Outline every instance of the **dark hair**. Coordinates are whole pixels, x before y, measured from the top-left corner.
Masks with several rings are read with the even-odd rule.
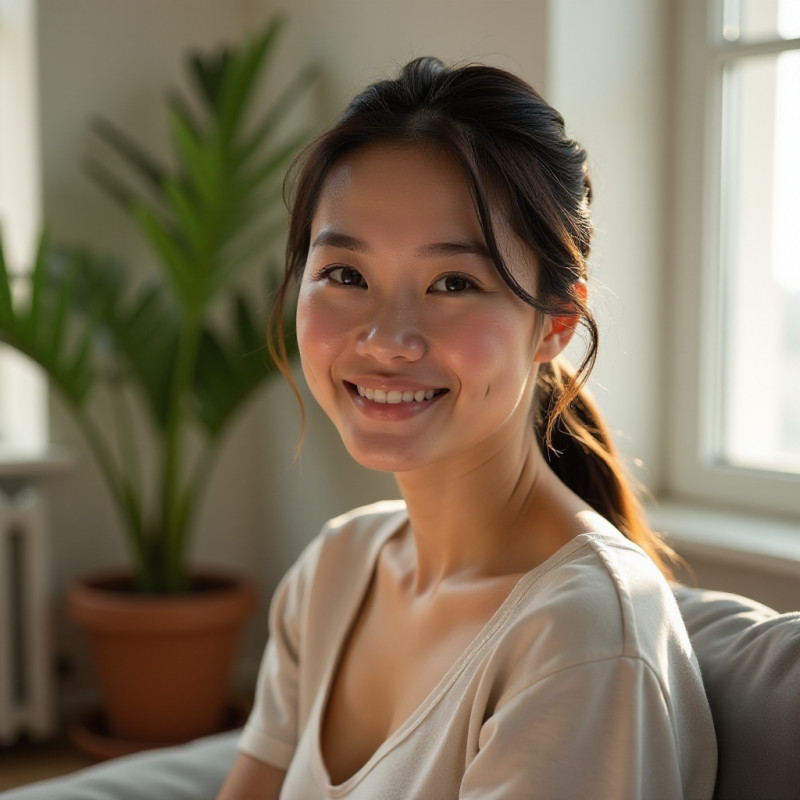
[[[324,181],[331,167],[356,148],[383,143],[442,149],[460,164],[472,190],[477,215],[493,264],[512,291],[522,300],[546,314],[575,315],[586,332],[587,350],[577,370],[571,372],[560,359],[540,365],[534,412],[534,424],[539,444],[551,468],[572,490],[649,554],[663,572],[670,576],[674,554],[649,527],[636,494],[607,429],[584,387],[598,350],[598,327],[577,286],[585,280],[592,230],[589,206],[592,194],[585,149],[566,134],[562,116],[527,83],[506,71],[480,64],[448,69],[437,58],[423,57],[406,64],[396,80],[384,80],[371,85],[353,99],[338,122],[302,152],[286,180],[293,188],[284,277],[271,320],[270,351],[289,379],[282,322],[288,291],[302,276],[309,249],[311,225]],[[492,208],[503,210],[507,224],[538,258],[537,294],[526,292],[508,268],[499,249],[492,220]]]

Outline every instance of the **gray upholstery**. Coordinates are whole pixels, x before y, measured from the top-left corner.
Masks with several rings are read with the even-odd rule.
[[[719,747],[719,767],[715,797],[719,800],[780,800],[800,797],[800,613],[781,614],[741,596],[676,586],[675,593],[699,660],[714,718]],[[0,794],[1,800],[210,800],[214,798],[235,756],[236,732],[210,737],[184,746],[130,756],[80,771],[68,776]]]
[[[721,800],[781,800],[785,798],[800,798],[800,613],[779,614],[767,607],[749,599],[728,593],[677,587],[675,593],[699,661],[717,733],[719,762],[715,797]]]
[[[49,780],[1,793],[2,800],[214,800],[235,758],[237,731],[204,738],[185,745],[126,756],[96,765],[64,777]]]

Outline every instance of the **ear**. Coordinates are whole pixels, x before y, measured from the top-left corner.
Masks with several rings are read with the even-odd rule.
[[[570,342],[579,321],[580,315],[576,312],[560,315],[547,315],[544,324],[543,336],[534,355],[534,361],[541,363],[550,361],[560,354]],[[585,303],[587,292],[585,280],[573,284],[573,292]]]

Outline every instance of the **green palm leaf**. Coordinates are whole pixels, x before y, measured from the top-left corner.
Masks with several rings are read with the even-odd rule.
[[[217,107],[219,118],[219,134],[221,142],[230,142],[234,139],[248,105],[248,99],[253,93],[266,60],[273,53],[276,42],[284,23],[282,19],[276,18],[265,31],[235,53],[231,59],[220,84]]]
[[[259,305],[234,285],[243,268],[263,260],[283,234],[281,175],[304,137],[289,134],[281,142],[274,133],[308,88],[314,73],[306,70],[290,83],[271,107],[250,121],[260,79],[274,51],[283,22],[276,20],[242,46],[193,57],[189,64],[195,98],[166,95],[173,162],[170,166],[136,142],[132,135],[104,119],[91,127],[104,152],[87,161],[92,181],[131,218],[153,255],[158,273],[148,280],[109,259],[98,257],[80,248],[51,248],[44,237],[33,269],[18,294],[0,249],[0,338],[38,362],[69,401],[93,451],[127,527],[137,562],[140,585],[152,591],[179,591],[184,585],[186,539],[217,444],[240,408],[276,369],[263,346],[272,284]],[[158,439],[154,463],[140,464],[133,422],[122,404],[140,400],[151,419]],[[94,423],[90,399],[104,386],[117,424],[111,433]],[[139,477],[153,480],[152,492],[144,491]]]
[[[112,335],[116,346],[146,400],[154,423],[162,430],[166,427],[169,404],[169,394],[177,349],[179,320],[175,308],[168,303],[161,283],[155,281],[141,289],[134,299],[127,303],[117,316],[108,322],[108,328]]]
[[[232,296],[226,335],[222,335],[207,327],[203,332],[194,385],[194,396],[199,420],[211,438],[215,440],[234,417],[236,412],[275,369],[274,364],[267,358],[264,337],[263,313],[259,316],[255,311],[252,304],[243,293],[237,292]]]
[[[26,302],[14,302],[11,277],[7,268],[2,245],[0,241],[0,333],[0,339],[26,355],[41,367],[70,403],[77,408],[84,406],[95,377],[92,363],[94,330],[97,314],[87,317],[78,325],[69,313],[76,297],[77,276],[75,262],[63,264],[65,275],[57,291],[53,291],[53,283],[47,279],[52,264],[46,237],[42,236],[32,274],[27,281],[28,295]]]

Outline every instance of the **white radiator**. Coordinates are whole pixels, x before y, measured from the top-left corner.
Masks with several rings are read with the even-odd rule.
[[[44,514],[41,500],[32,488],[26,487],[11,496],[0,490],[0,743],[8,743],[24,732],[38,739],[52,735],[55,726],[50,625],[48,602],[49,586]]]

